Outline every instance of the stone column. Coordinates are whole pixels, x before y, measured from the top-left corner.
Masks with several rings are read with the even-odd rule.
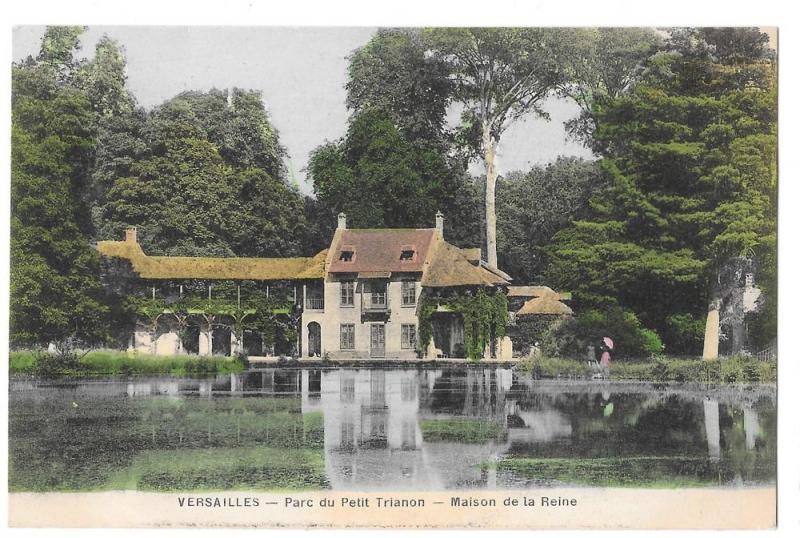
[[[231,356],[237,356],[241,352],[243,348],[243,344],[237,336],[235,331],[231,329]]]
[[[212,355],[213,347],[213,328],[209,325],[202,326],[199,334],[198,353],[201,356],[208,356]]]

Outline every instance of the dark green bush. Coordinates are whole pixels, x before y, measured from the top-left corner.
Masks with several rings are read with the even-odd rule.
[[[614,307],[604,311],[592,309],[588,310],[573,318],[551,325],[542,337],[542,351],[547,355],[564,357],[585,358],[587,345],[597,346],[604,336],[611,337],[615,344],[611,359],[622,360],[647,357],[660,354],[663,350],[663,344],[658,334],[654,331],[643,327],[635,314],[618,307]]]

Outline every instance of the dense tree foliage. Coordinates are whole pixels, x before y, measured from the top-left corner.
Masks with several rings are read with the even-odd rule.
[[[634,85],[643,71],[646,60],[658,50],[660,40],[655,31],[649,28],[580,28],[557,30],[561,43],[559,60],[566,70],[566,75],[559,88],[559,94],[571,99],[580,107],[580,114],[566,123],[566,131],[574,138],[589,145],[596,125],[593,110],[596,103],[621,96]]]
[[[283,152],[257,93],[235,90],[229,97],[221,91],[181,94],[143,117],[132,114],[126,122],[134,129],[109,130],[98,146],[98,190],[102,192],[95,214],[98,238],[118,239],[125,225],[138,224],[144,250],[152,254],[238,256],[289,256],[299,254],[304,225],[303,199],[300,193],[286,184],[281,159]]]
[[[309,167],[318,199],[330,207],[346,212],[353,227],[431,227],[436,212],[456,193],[458,173],[436,145],[404,136],[391,119],[379,111],[370,109],[353,117],[345,139],[324,145],[313,152]]]
[[[699,339],[682,331],[696,331],[714,294],[719,270],[736,257],[754,257],[760,261],[765,283],[771,281],[769,261],[774,255],[776,233],[776,100],[773,64],[768,57],[758,30],[700,30],[676,33],[668,50],[651,58],[640,82],[629,93],[597,103],[592,111],[597,122],[592,147],[605,157],[602,163],[611,185],[591,201],[591,215],[558,234],[550,252],[547,281],[575,292],[580,304],[602,307],[620,305],[634,311],[645,326],[671,338],[664,343],[674,351],[698,351],[681,347]],[[745,45],[733,44],[745,37]],[[761,43],[760,47],[746,45],[753,42]]]
[[[40,57],[12,67],[12,159],[11,182],[11,344],[16,345],[36,345],[69,335],[96,341],[102,338],[104,330],[102,318],[106,308],[100,301],[102,294],[98,274],[98,257],[87,242],[84,226],[86,209],[81,196],[88,177],[94,138],[94,117],[90,99],[74,85],[75,62],[74,51],[79,28],[57,28],[46,31]]]
[[[347,95],[347,106],[356,113],[375,108],[384,112],[405,135],[412,139],[441,140],[446,134],[447,129],[446,122],[447,108],[452,99],[454,86],[449,77],[449,65],[440,58],[427,54],[427,45],[418,29],[379,29],[365,46],[355,51],[350,59],[348,70]]]
[[[526,173],[512,173],[498,181],[497,197],[498,219],[498,253],[500,266],[519,283],[543,283],[543,275],[545,268],[542,249],[550,244],[554,235],[573,221],[588,216],[589,200],[605,183],[604,178],[594,162],[563,157],[544,167],[536,166]]]

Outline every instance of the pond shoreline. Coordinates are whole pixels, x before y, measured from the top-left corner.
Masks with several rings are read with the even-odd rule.
[[[274,369],[289,370],[308,368],[321,370],[382,368],[387,370],[404,369],[437,369],[462,368],[467,370],[493,368],[511,368],[524,378],[572,381],[627,381],[647,383],[692,382],[704,385],[723,385],[756,384],[777,385],[776,362],[759,362],[752,358],[736,357],[711,362],[698,359],[684,359],[664,358],[646,361],[615,361],[605,377],[591,369],[585,361],[565,359],[538,359],[518,358],[509,360],[485,359],[479,361],[463,358],[413,359],[375,358],[341,359],[266,357],[248,357],[246,361],[235,357],[182,355],[167,357],[143,355],[107,350],[91,351],[65,367],[58,358],[48,358],[45,364],[40,364],[40,355],[31,351],[11,351],[9,366],[9,375],[42,379],[140,378],[146,376],[198,377],[239,373],[250,370]]]

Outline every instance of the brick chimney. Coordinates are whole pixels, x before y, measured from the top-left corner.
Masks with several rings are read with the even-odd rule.
[[[346,223],[346,215],[343,211],[338,214],[338,222],[337,229],[345,229],[347,228]]]
[[[128,242],[137,243],[137,226],[127,226],[125,234],[125,241]]]
[[[441,211],[437,211],[436,216],[436,229],[443,235],[444,216],[442,212]]]

